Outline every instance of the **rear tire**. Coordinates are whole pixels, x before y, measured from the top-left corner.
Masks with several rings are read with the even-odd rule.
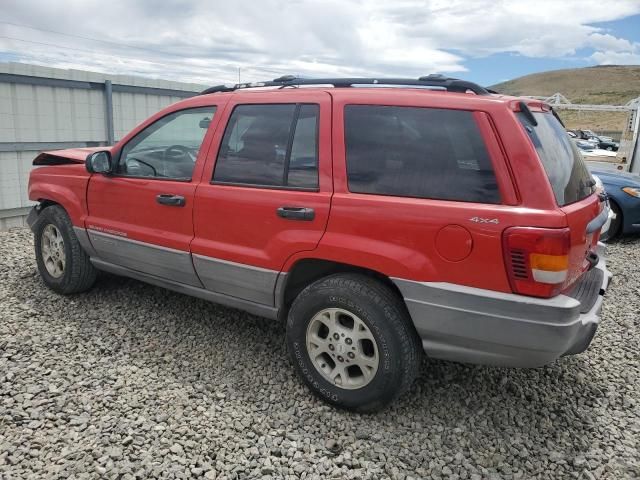
[[[289,312],[287,323],[287,343],[289,352],[297,372],[310,389],[322,399],[336,406],[360,412],[371,412],[385,407],[409,389],[418,373],[422,354],[422,346],[405,306],[399,296],[384,284],[364,275],[356,274],[338,274],[323,278],[306,287],[296,298]]]
[[[94,284],[97,272],[79,243],[74,231],[73,226],[65,210],[57,204],[46,208],[41,212],[34,227],[34,239],[36,260],[39,272],[44,282],[49,288],[58,293],[65,294],[79,293],[90,289]]]

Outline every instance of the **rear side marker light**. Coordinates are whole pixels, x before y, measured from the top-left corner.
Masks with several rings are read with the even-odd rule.
[[[570,232],[568,228],[553,229],[549,228],[527,227],[512,227],[504,231],[503,238],[503,246],[505,254],[507,271],[512,289],[515,293],[546,298],[554,296],[562,291],[567,282],[569,275]]]

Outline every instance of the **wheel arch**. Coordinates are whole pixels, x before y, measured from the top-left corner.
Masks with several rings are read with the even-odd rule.
[[[285,275],[281,275],[276,286],[276,303],[279,307],[279,318],[286,318],[290,307],[297,295],[310,284],[322,278],[339,273],[358,273],[378,281],[388,287],[402,302],[406,306],[400,290],[390,277],[381,272],[356,265],[320,258],[303,258],[296,261]]]
[[[623,209],[622,209],[619,201],[615,197],[609,196],[609,203],[616,208],[616,215],[620,215],[620,220],[619,224],[618,229],[615,236],[618,236],[623,234],[625,230],[625,217]]]
[[[40,203],[44,207],[50,206],[56,204],[60,206],[64,209],[71,220],[72,224],[78,226],[84,226],[84,219],[86,215],[85,203],[86,187],[86,182],[78,184],[66,185],[53,183],[40,179],[37,177],[30,179],[29,188],[29,198]]]

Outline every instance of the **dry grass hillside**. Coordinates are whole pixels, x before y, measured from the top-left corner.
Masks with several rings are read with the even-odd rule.
[[[491,88],[499,92],[514,95],[532,95],[549,96],[557,92],[563,93],[572,103],[624,105],[627,101],[640,96],[640,66],[599,66],[585,68],[550,71],[529,75],[495,85]],[[559,110],[560,115],[568,128],[589,128],[596,131],[621,131],[627,118],[627,113]]]

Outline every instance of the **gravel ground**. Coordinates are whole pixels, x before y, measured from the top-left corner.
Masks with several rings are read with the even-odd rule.
[[[0,235],[0,478],[226,478],[465,478],[631,478],[640,476],[640,370],[638,349],[640,277],[637,273],[640,239],[633,239],[610,246],[610,268],[616,276],[606,302],[602,325],[589,351],[540,369],[518,370],[478,367],[424,360],[422,373],[413,389],[388,410],[374,415],[358,415],[332,409],[311,395],[295,377],[284,348],[284,325],[126,279],[103,275],[90,293],[68,297],[59,296],[46,289],[37,275],[30,231],[21,228]]]

